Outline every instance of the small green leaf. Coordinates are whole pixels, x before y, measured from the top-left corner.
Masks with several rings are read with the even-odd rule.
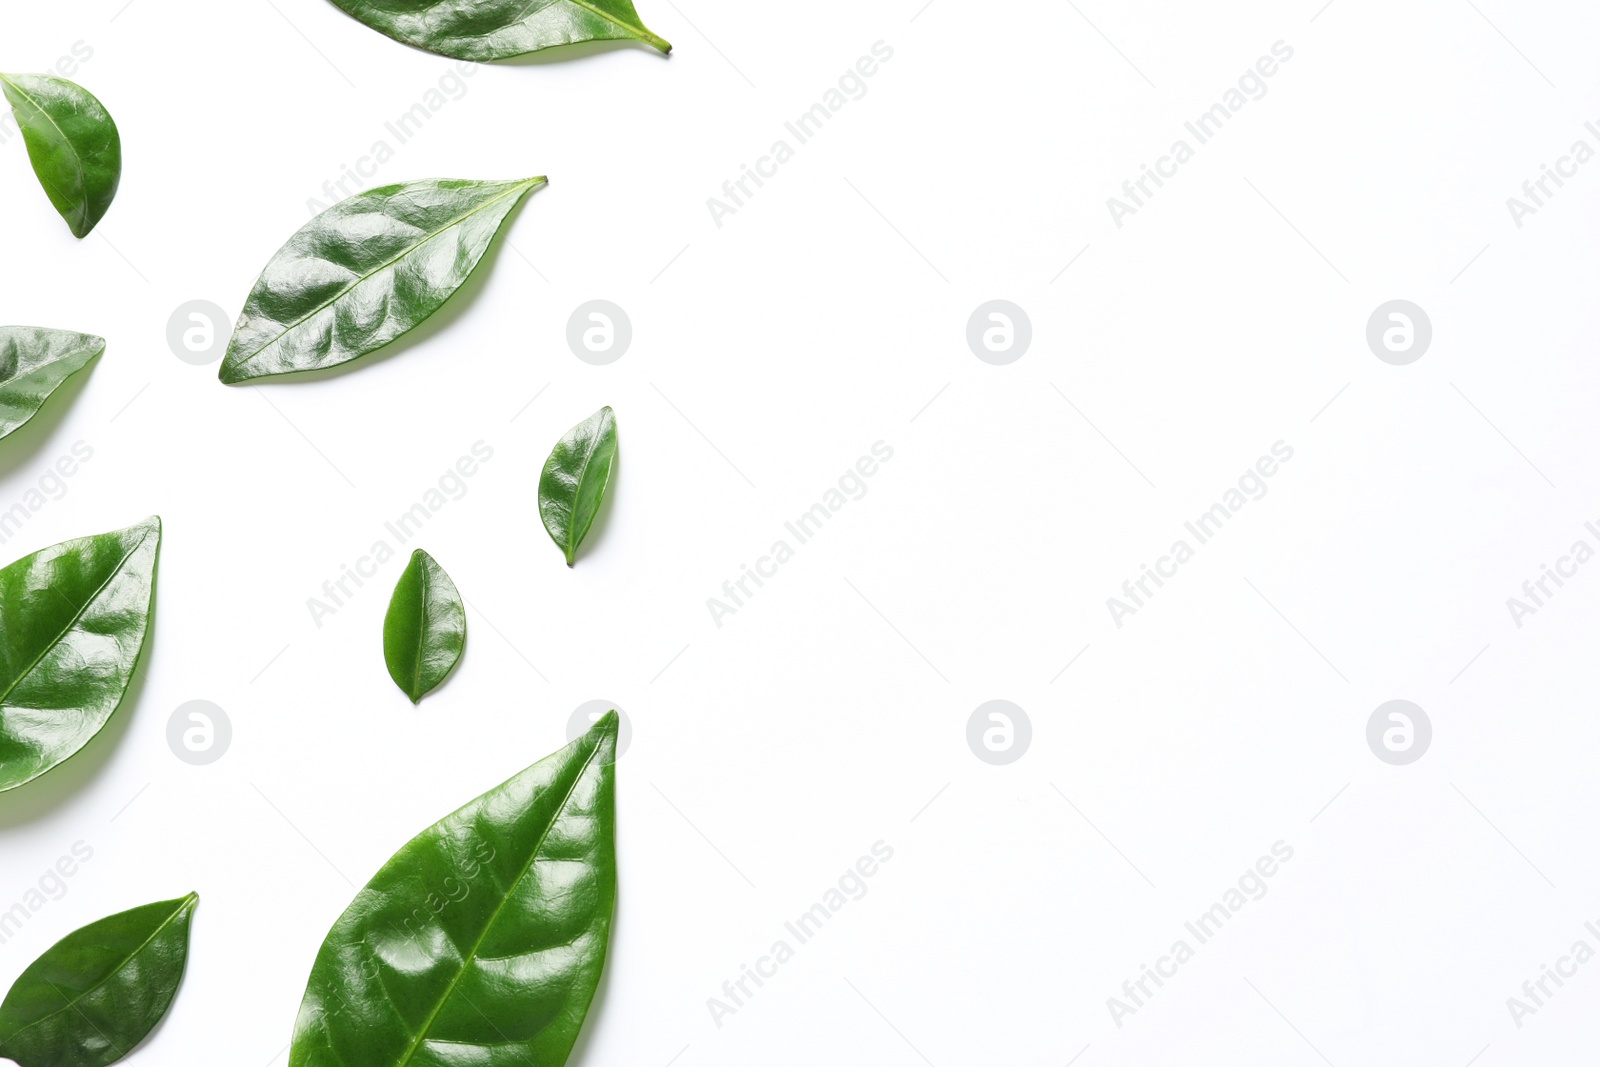
[[[459,662],[467,636],[464,605],[450,577],[429,554],[418,548],[399,579],[386,614],[383,634],[385,659],[391,677],[415,704],[439,686]]]
[[[614,711],[601,718],[588,733],[457,811],[404,845],[364,887],[332,928],[317,955],[295,1027],[288,1067],[563,1067],[578,1036],[605,963],[616,889],[614,761],[619,719]]]
[[[548,48],[589,41],[631,40],[643,42],[666,54],[673,46],[644,27],[630,0],[333,0],[336,6],[372,28],[396,40],[418,48],[459,59],[481,61],[509,58]]]
[[[544,177],[516,181],[422,180],[376,188],[336,204],[310,221],[273,256],[253,288],[232,337],[218,377],[225,383],[330,367],[354,360],[388,345],[438,311],[475,270],[511,211],[529,192],[546,184]]]
[[[617,451],[617,433],[614,413],[609,405],[575,427],[558,442],[544,467],[539,484],[539,507],[542,520],[551,538],[562,551],[569,566],[574,564],[577,551],[587,535],[599,511],[612,471]]]
[[[104,351],[106,342],[100,337],[60,330],[14,326],[0,328],[0,438],[9,435],[31,419],[55,390]]]
[[[154,1029],[170,1008],[184,973],[188,951],[191,919],[199,897],[192,893],[183,898],[143,906],[95,921],[58,941],[23,972],[0,1005],[0,1054],[24,1067],[105,1067],[125,1057]]]
[[[50,200],[77,238],[86,237],[110,208],[120,182],[122,160],[120,136],[116,124],[99,100],[77,84],[52,75],[0,74],[0,87],[15,113],[36,175]]]
[[[0,569],[0,792],[28,783],[76,754],[103,728],[122,702],[143,650],[153,607],[162,526],[159,517],[153,517],[121,531],[75,539],[37,552]]]

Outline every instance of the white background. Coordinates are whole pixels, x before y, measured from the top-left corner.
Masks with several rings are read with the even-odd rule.
[[[387,40],[319,0],[92,0],[8,6],[0,21],[0,70],[42,71],[82,40],[95,54],[75,76],[115,114],[126,146],[122,191],[96,234],[77,243],[38,190],[18,137],[0,147],[0,321],[101,333],[108,353],[0,452],[0,509],[14,504],[79,439],[95,456],[0,552],[3,559],[160,513],[167,529],[148,673],[114,723],[76,761],[0,801],[0,910],[81,839],[95,856],[0,952],[0,987],[71,928],[145,901],[200,891],[189,974],[171,1015],[133,1063],[281,1065],[305,978],[324,933],[366,878],[413,833],[565,742],[568,714],[590,698],[618,701],[636,734],[619,767],[621,895],[611,960],[574,1064],[705,1065],[1563,1064],[1592,1061],[1600,963],[1590,963],[1518,1028],[1505,1003],[1600,919],[1596,700],[1600,567],[1584,569],[1518,629],[1505,603],[1600,518],[1594,334],[1600,163],[1590,165],[1518,229],[1505,204],[1600,118],[1592,77],[1600,16],[1584,4],[1491,0],[965,5],[949,0],[792,5],[641,0],[644,21],[678,47],[668,59],[639,46],[484,68],[371,180],[548,176],[440,330],[323,380],[228,388],[168,350],[167,318],[196,298],[236,313],[259,270],[335,178],[456,65]],[[420,538],[471,601],[467,655],[445,687],[414,709],[385,676],[378,637],[402,554],[318,629],[306,605],[480,439],[495,455]],[[537,470],[559,434],[605,403],[617,409],[622,453],[609,516],[570,571],[535,514]],[[1144,609],[1117,628],[1105,602],[1281,439],[1295,457]],[[895,450],[868,489],[719,629],[705,606],[880,439]],[[895,858],[738,1013],[714,1024],[707,1003],[880,839]],[[827,127],[719,229],[705,205],[881,39],[895,54]],[[1279,840],[1295,850],[1268,887],[1120,1028],[1106,1005]],[[1281,39],[1294,57],[1145,207],[1117,228],[1105,205]],[[568,315],[596,297],[626,308],[636,336],[619,363],[594,368],[566,348]],[[1380,363],[1364,340],[1372,310],[1400,297],[1428,311],[1435,341],[1412,366]],[[969,314],[995,297],[1026,309],[1035,340],[1012,366],[980,363],[964,338]],[[1034,741],[1018,763],[990,767],[967,748],[967,717],[996,697],[1027,709]],[[1387,766],[1366,747],[1368,716],[1397,697],[1428,711],[1434,743],[1416,764]],[[167,748],[168,716],[194,698],[226,708],[235,738],[220,762],[193,768]]]

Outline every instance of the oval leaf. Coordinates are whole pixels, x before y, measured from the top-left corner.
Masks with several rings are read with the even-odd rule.
[[[42,775],[78,752],[106,725],[124,697],[144,646],[152,610],[162,527],[158,516],[124,530],[72,540],[37,552],[0,569],[0,791],[12,789]]]
[[[396,40],[418,48],[459,59],[481,61],[509,58],[547,48],[589,41],[634,40],[646,43],[666,54],[673,46],[644,27],[630,0],[402,0],[333,0],[336,6],[372,28]]]
[[[614,835],[614,763],[618,721],[614,712],[602,717],[588,733],[410,840],[364,887],[332,929],[317,955],[294,1031],[289,1067],[418,1067],[449,1064],[562,1066],[578,1035],[604,966],[616,887]]]
[[[99,100],[77,84],[51,75],[0,75],[0,85],[17,119],[35,172],[46,193],[75,236],[85,238],[107,212],[117,192],[121,171],[121,142],[117,126]]]
[[[192,894],[177,900],[149,904],[96,921],[68,935],[43,954],[16,980],[0,1007],[0,1054],[24,1067],[104,1067],[123,1058],[141,1042],[167,1013],[183,976],[188,952],[191,918],[199,896]]]
[[[104,351],[106,342],[97,336],[60,330],[14,326],[0,328],[0,438],[5,437],[29,421],[58,387]]]
[[[539,484],[539,507],[542,520],[551,538],[562,551],[569,566],[574,564],[576,553],[589,531],[600,508],[612,471],[617,451],[616,420],[609,405],[575,427],[558,442],[544,467]]]
[[[440,685],[460,660],[466,637],[465,610],[457,589],[443,568],[426,552],[418,548],[402,574],[393,593],[384,624],[384,656],[391,677],[415,704]]]
[[[547,183],[542,176],[522,181],[423,180],[381,187],[345,200],[315,217],[274,255],[251,291],[218,375],[226,383],[330,367],[356,359],[387,345],[434,314],[470,277],[511,210],[532,190]]]

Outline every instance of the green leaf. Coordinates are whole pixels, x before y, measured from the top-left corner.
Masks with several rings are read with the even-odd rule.
[[[9,435],[31,419],[55,390],[104,351],[106,342],[100,337],[60,330],[14,326],[0,328],[0,438]]]
[[[455,1065],[562,1067],[577,1038],[604,966],[616,889],[614,767],[618,720],[614,712],[602,717],[587,734],[441,821],[406,844],[363,888],[332,929],[316,957],[291,1044],[289,1067],[441,1067]]]
[[[0,87],[14,112],[36,174],[50,200],[77,238],[86,237],[109,210],[119,186],[122,162],[120,137],[116,124],[99,100],[75,83],[50,75],[0,75]]]
[[[402,43],[454,58],[477,61],[503,59],[554,47],[588,41],[634,40],[644,42],[666,54],[673,46],[644,27],[630,0],[333,0],[336,6],[372,28]]]
[[[617,451],[616,420],[609,405],[569,431],[556,445],[545,465],[539,482],[539,509],[547,532],[562,551],[569,566],[574,564],[576,553],[589,531],[600,508],[613,468]]]
[[[36,779],[77,753],[105,726],[122,701],[143,650],[153,608],[157,565],[162,529],[159,517],[120,531],[71,540],[34,553],[0,569],[0,792]]]
[[[546,184],[545,177],[517,181],[422,180],[386,186],[361,193],[322,212],[301,229],[271,259],[249,295],[218,375],[226,383],[330,367],[350,361],[384,347],[434,314],[471,276],[510,212],[530,191]]]
[[[58,941],[23,972],[0,1005],[0,1054],[24,1067],[104,1067],[125,1057],[149,1034],[169,1010],[183,976],[188,952],[191,918],[199,897],[192,893],[181,899],[146,905],[95,921]]]
[[[459,662],[467,636],[464,605],[450,577],[429,554],[418,548],[398,581],[384,622],[384,656],[391,677],[415,704],[439,686]]]

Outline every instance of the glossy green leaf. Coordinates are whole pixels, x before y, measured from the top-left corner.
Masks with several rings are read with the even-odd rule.
[[[391,677],[414,704],[440,685],[458,663],[466,640],[465,610],[460,596],[450,577],[429,554],[418,548],[399,579],[386,614],[383,633],[385,660]]]
[[[14,326],[0,328],[0,438],[7,436],[30,420],[55,390],[105,350],[105,340],[96,336],[60,330]]]
[[[52,75],[0,74],[0,86],[15,115],[36,174],[50,200],[76,237],[85,238],[109,210],[120,182],[122,160],[120,136],[116,124],[99,100],[77,84]]]
[[[71,540],[34,553],[0,569],[0,791],[12,789],[42,775],[77,753],[105,726],[122,701],[143,650],[152,612],[162,526],[159,517],[120,531]]]
[[[614,766],[618,719],[614,712],[602,717],[587,734],[454,813],[410,841],[363,888],[332,929],[317,955],[297,1020],[289,1067],[562,1067],[576,1041],[604,965],[616,890]]]
[[[600,509],[616,459],[617,437],[615,415],[610,407],[605,407],[570,431],[557,443],[543,470],[539,485],[539,507],[542,520],[551,538],[562,551],[569,566],[574,564],[576,553],[589,531]]]
[[[24,1067],[104,1067],[125,1057],[148,1035],[166,1014],[182,981],[188,952],[191,919],[199,897],[193,893],[181,899],[146,905],[95,921],[58,941],[23,972],[0,1005],[0,1054]]]
[[[330,367],[351,361],[384,347],[434,314],[471,276],[513,208],[531,191],[547,183],[542,177],[519,181],[422,180],[381,187],[354,196],[317,215],[275,254],[254,286],[233,335],[218,376],[226,383]]]
[[[644,27],[630,0],[333,0],[335,5],[367,25],[396,40],[432,52],[464,60],[482,61],[508,58],[548,48],[588,41],[634,40],[644,42],[666,54],[673,46]]]

